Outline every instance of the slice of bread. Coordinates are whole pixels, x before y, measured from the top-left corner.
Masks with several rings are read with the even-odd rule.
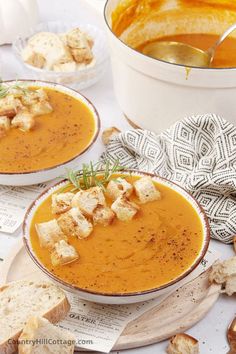
[[[40,281],[41,282],[27,281],[23,280],[8,284],[0,288],[0,354],[6,354],[15,353],[17,346],[17,340],[21,333],[25,324],[30,316],[41,316],[47,318],[51,323],[56,323],[64,319],[68,312],[69,312],[70,306],[65,294],[61,289],[51,283]]]
[[[57,327],[52,324],[44,318],[35,316],[29,318],[19,338],[19,345],[18,350],[19,354],[49,354],[53,353],[68,354],[74,354],[75,339],[74,335],[68,331],[61,328]]]
[[[194,338],[184,333],[180,333],[172,337],[170,341],[169,345],[166,351],[169,354],[199,354],[199,346],[198,341]]]

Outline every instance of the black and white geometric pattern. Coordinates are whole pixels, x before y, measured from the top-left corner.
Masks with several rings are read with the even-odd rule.
[[[236,235],[236,128],[225,120],[213,114],[207,114],[190,117],[178,122],[169,129],[159,135],[149,131],[141,130],[132,130],[121,133],[112,140],[103,155],[101,159],[107,158],[113,160],[119,159],[121,164],[127,167],[155,173],[172,181],[182,186],[196,198],[205,210],[210,221],[212,237],[226,243],[231,243],[234,235]]]

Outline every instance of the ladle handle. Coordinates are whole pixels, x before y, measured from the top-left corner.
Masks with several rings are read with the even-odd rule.
[[[213,46],[209,48],[207,52],[208,52],[211,57],[211,61],[212,61],[215,54],[215,52],[217,48],[228,36],[228,35],[236,29],[236,23],[232,25],[219,37],[219,38],[214,44]]]

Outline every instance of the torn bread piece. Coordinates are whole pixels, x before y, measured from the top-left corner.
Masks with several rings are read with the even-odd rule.
[[[25,132],[29,131],[33,128],[35,124],[34,115],[27,110],[25,109],[14,115],[16,116],[12,119],[11,124],[13,127],[18,128],[23,131]]]
[[[110,225],[113,221],[115,217],[115,213],[108,207],[99,205],[95,210],[93,214],[93,220],[94,224],[100,224],[104,226],[106,226]]]
[[[68,211],[60,216],[57,220],[58,223],[64,233],[69,236],[73,236],[78,238],[81,239],[85,238],[89,236],[93,230],[93,226],[85,217],[78,208],[74,207]]]
[[[22,109],[22,105],[21,101],[17,98],[14,97],[14,95],[8,94],[8,95],[0,99],[0,116],[7,116],[8,118],[12,118]]]
[[[79,208],[84,215],[90,217],[92,216],[94,211],[97,207],[99,205],[106,206],[106,202],[104,194],[102,188],[98,187],[93,187],[86,190],[81,190],[75,194],[73,199],[72,200],[72,207],[76,207]]]
[[[128,221],[132,219],[136,215],[139,210],[140,209],[138,205],[130,201],[129,201],[127,197],[122,195],[115,200],[111,206],[111,208],[115,213],[118,219],[122,221]]]
[[[81,64],[89,64],[93,61],[94,57],[92,52],[89,46],[85,47],[87,48],[79,48],[77,49],[71,48],[71,51],[70,49],[73,58],[76,63]]]
[[[233,257],[227,260],[213,264],[211,272],[209,276],[210,283],[211,282],[215,282],[218,284],[224,284],[230,276],[236,275],[236,256]]]
[[[26,46],[22,51],[21,53],[23,61],[28,64],[41,69],[45,66],[46,61],[43,55],[40,54],[35,52],[34,51],[32,47]]]
[[[119,129],[115,127],[110,127],[112,128],[105,129],[102,134],[102,141],[105,146],[109,144],[112,139],[120,133],[120,130]]]
[[[120,177],[114,180],[110,180],[107,186],[106,190],[107,194],[112,200],[116,200],[119,196],[124,195],[127,197],[128,197],[132,194],[133,190],[133,186],[129,183],[127,182],[125,178],[120,178]]]
[[[198,341],[194,338],[184,333],[181,333],[174,336],[170,339],[170,342],[168,347],[166,351],[169,354],[199,354],[199,345]]]
[[[54,245],[54,250],[51,254],[51,261],[53,266],[56,266],[70,263],[78,259],[80,257],[79,256],[75,248],[67,243],[66,241],[62,240],[61,240]]]
[[[147,177],[143,177],[134,182],[134,187],[136,194],[140,201],[140,202],[144,204],[145,203],[157,200],[161,198],[161,194],[160,193],[156,188],[154,183],[153,182],[151,177],[149,176],[145,176]]]
[[[75,336],[70,332],[66,330],[56,326],[50,323],[47,319],[37,316],[29,317],[21,334],[19,338],[19,343],[18,350],[19,354],[49,354],[53,353],[68,354],[73,354],[76,340]]]
[[[68,193],[62,193],[56,194],[56,193],[52,195],[52,213],[55,214],[59,214],[63,213],[67,211],[71,208],[71,203],[74,196],[74,194],[70,192],[66,192]]]
[[[6,116],[0,116],[0,138],[5,136],[7,132],[10,128],[10,124],[11,124],[10,120],[11,119]]]
[[[44,100],[46,101],[41,101],[36,103],[31,106],[30,107],[30,111],[34,117],[35,116],[36,116],[48,114],[52,112],[53,110],[52,106],[51,105],[48,101]]]
[[[222,292],[226,293],[228,296],[232,296],[235,292],[236,294],[236,273],[235,275],[231,275],[226,281],[224,290]]]
[[[82,31],[78,28],[74,28],[65,34],[64,37],[66,39],[66,43],[69,47],[74,48],[84,48],[88,46],[91,48],[93,47],[94,43],[94,42],[91,36],[90,36],[86,33]]]
[[[56,243],[61,240],[67,240],[67,239],[66,235],[62,232],[61,228],[60,228],[56,219],[54,219],[47,222],[35,224],[35,226],[39,239],[40,246],[43,248],[50,248],[54,247],[55,243]]]

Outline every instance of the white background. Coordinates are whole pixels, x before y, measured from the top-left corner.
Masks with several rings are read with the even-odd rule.
[[[228,347],[226,337],[226,330],[229,323],[236,314],[235,297],[228,298],[222,295],[217,303],[204,319],[187,332],[197,338],[200,343],[201,354],[222,354],[227,353]],[[41,21],[59,20],[83,23],[91,23],[99,26],[103,26],[103,21],[102,16],[86,3],[86,0],[38,0],[40,12]],[[108,66],[106,74],[102,80],[93,87],[82,92],[94,103],[100,114],[102,122],[102,129],[114,125],[122,130],[130,128],[116,102],[115,96],[113,91],[111,70]],[[0,76],[4,79],[26,78],[21,66],[15,59],[10,46],[4,46],[0,48]],[[168,342],[123,352],[126,354],[143,354],[164,353]],[[20,231],[14,235],[8,236],[0,233],[0,257],[5,257],[9,251],[10,247],[15,243]],[[96,161],[103,149],[100,137],[91,151],[84,156],[82,161],[88,160],[92,160]],[[234,254],[232,246],[228,246],[212,240],[210,245],[222,253],[222,258],[226,258]]]

